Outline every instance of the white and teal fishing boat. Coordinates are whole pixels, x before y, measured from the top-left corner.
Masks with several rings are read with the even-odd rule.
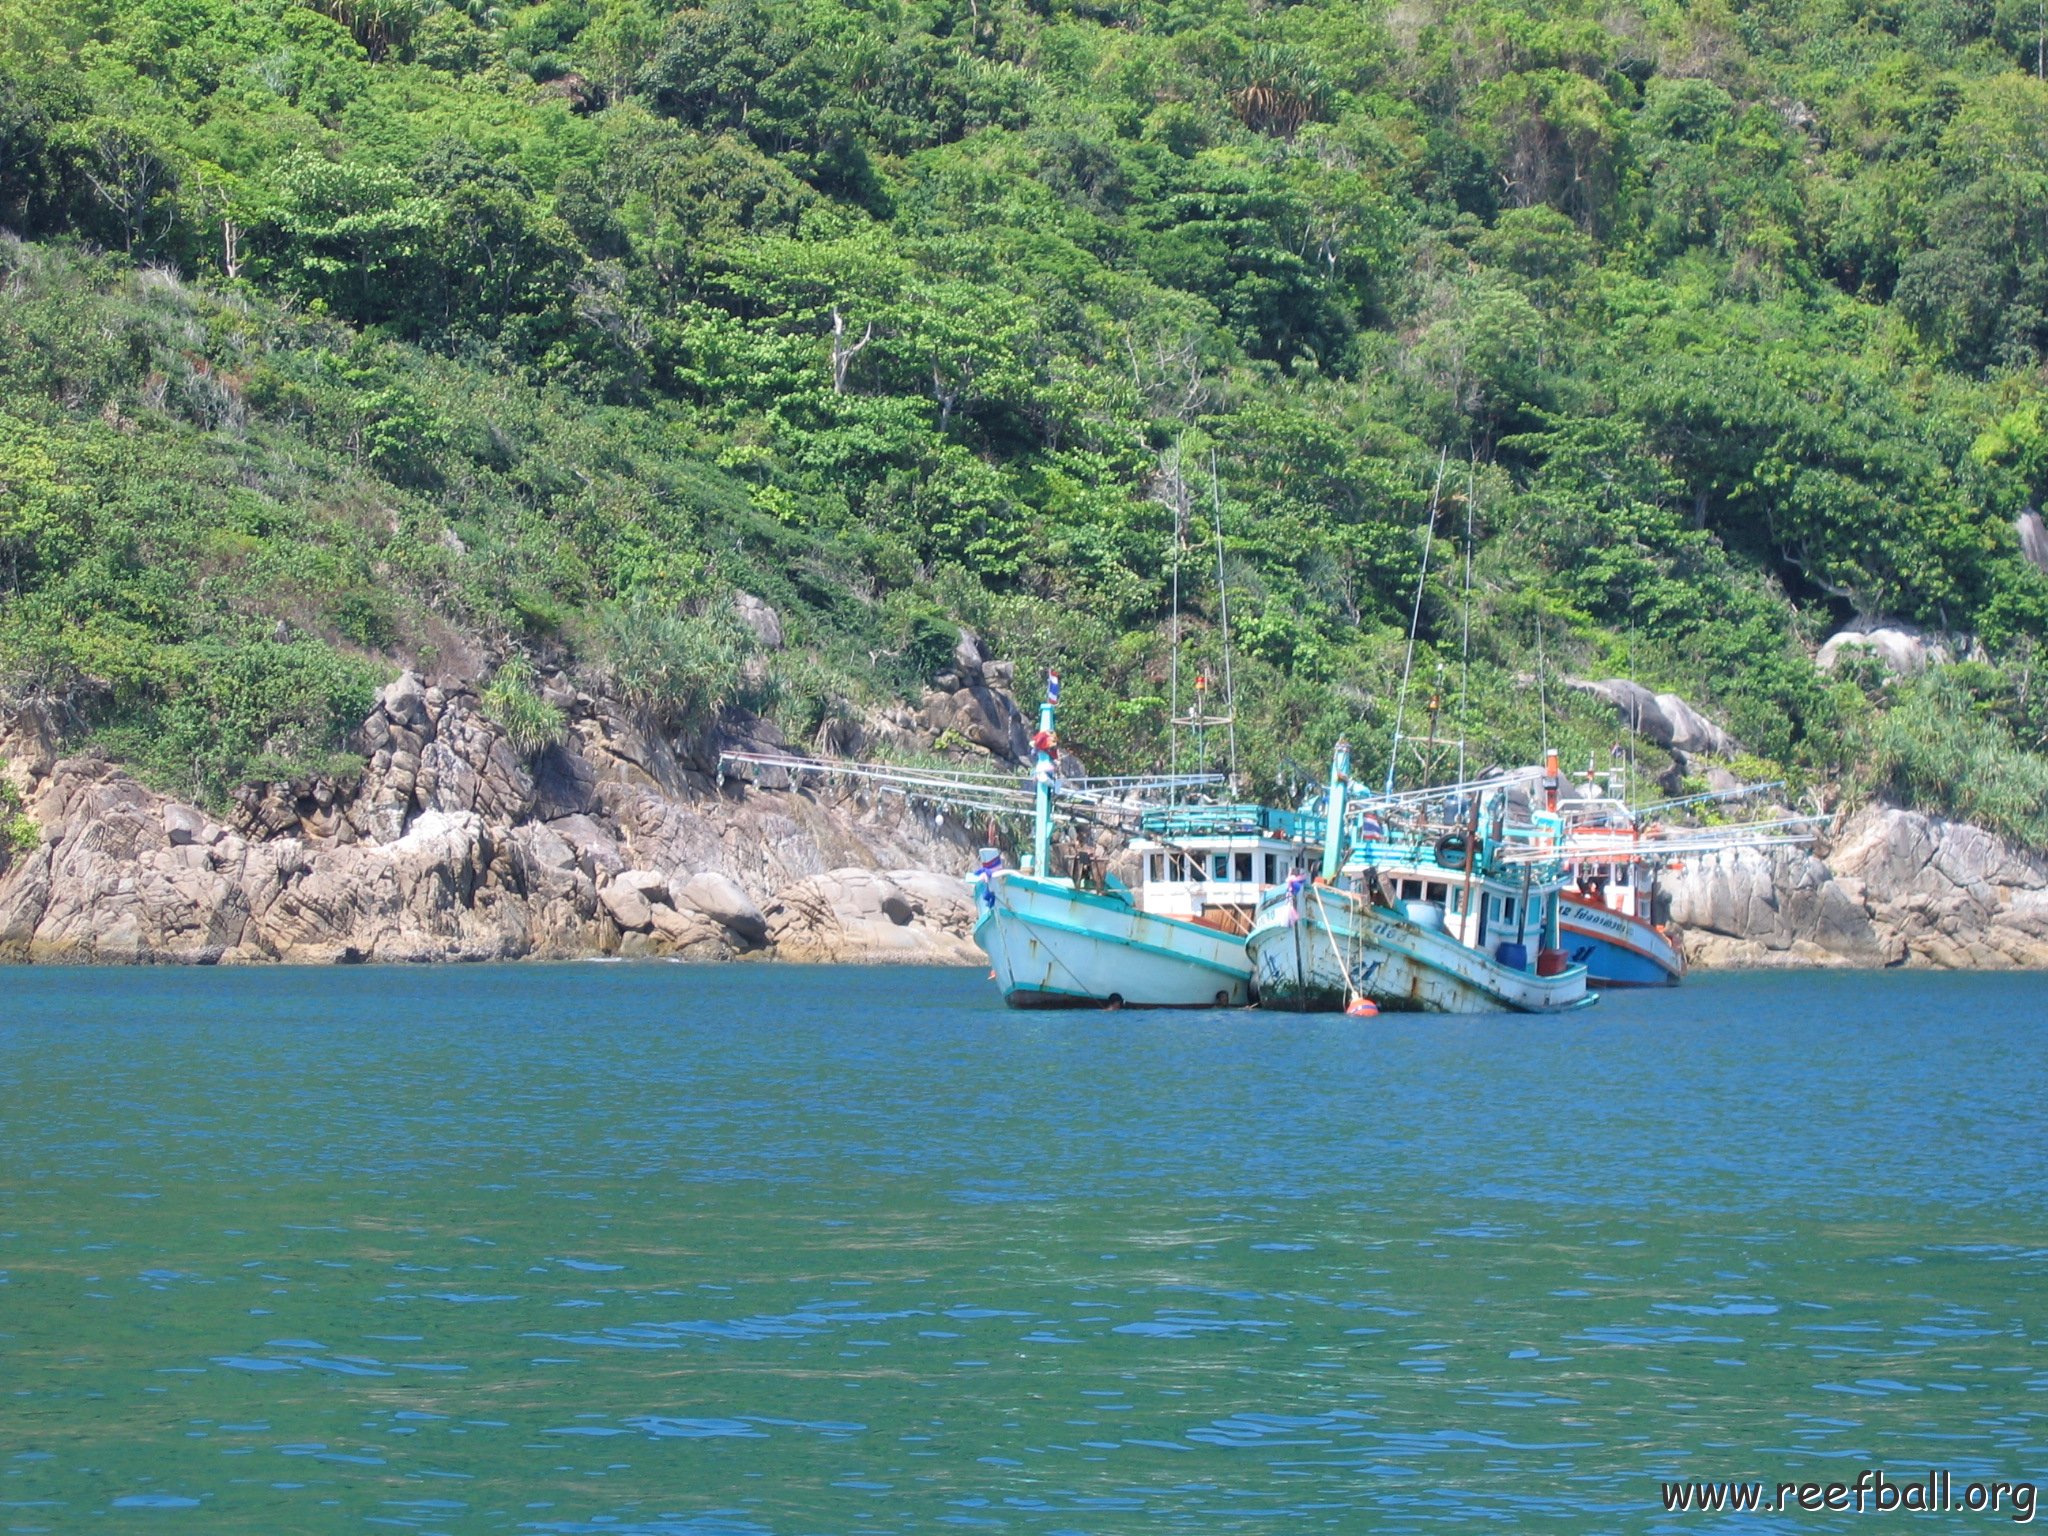
[[[1571,964],[1559,945],[1561,868],[1530,862],[1510,864],[1501,857],[1513,844],[1555,834],[1541,822],[1518,828],[1506,825],[1507,785],[1461,785],[1439,792],[1438,808],[1463,809],[1463,816],[1430,816],[1424,803],[1411,800],[1415,813],[1405,831],[1383,816],[1395,803],[1349,807],[1349,748],[1340,741],[1333,762],[1320,878],[1295,880],[1263,902],[1247,941],[1260,1007],[1292,1011],[1553,1012],[1590,1003],[1585,966]]]
[[[1243,938],[1266,892],[1285,882],[1304,856],[1303,818],[1258,806],[1185,805],[1145,811],[1130,846],[1138,861],[1136,889],[1106,872],[1095,878],[1071,866],[1065,875],[1052,872],[1052,831],[1061,790],[1056,769],[1057,677],[1049,681],[1036,738],[1034,839],[1029,865],[1011,870],[991,848],[970,878],[979,911],[973,937],[986,954],[1005,1001],[1016,1007],[1230,1007],[1251,1002],[1251,969]]]

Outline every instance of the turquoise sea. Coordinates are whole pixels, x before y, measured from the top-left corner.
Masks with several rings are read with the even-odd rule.
[[[1538,1020],[1006,1012],[979,971],[588,965],[404,970],[0,971],[0,1531],[661,1533],[666,1536],[1006,1533],[1865,1530],[1896,1527],[1841,1512],[1741,1518],[1664,1514],[1658,1482],[1674,1478],[1850,1479],[1861,1469],[2048,1482],[2048,997],[2039,976],[1908,974],[1702,975],[1674,994],[1612,995],[1581,1016]]]

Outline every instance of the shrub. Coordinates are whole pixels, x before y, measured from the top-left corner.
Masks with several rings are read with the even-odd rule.
[[[481,699],[486,714],[500,725],[514,750],[528,758],[563,739],[567,728],[562,711],[539,694],[535,670],[525,656],[516,653],[500,666]]]
[[[603,609],[598,622],[599,671],[607,688],[619,699],[641,711],[662,728],[691,729],[710,723],[726,706],[758,707],[767,700],[767,679],[754,677],[748,665],[755,652],[754,639],[734,615],[721,611],[688,615],[643,599]]]
[[[1859,785],[1868,793],[1882,795],[1908,807],[1969,820],[2014,840],[2037,847],[2048,845],[2048,759],[2019,748],[2006,725],[1979,706],[1949,669],[1937,668],[1899,687],[1894,704],[1870,723]]]

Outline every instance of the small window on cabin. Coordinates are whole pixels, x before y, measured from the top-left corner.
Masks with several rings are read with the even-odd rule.
[[[1516,897],[1502,897],[1500,906],[1501,918],[1502,923],[1510,923],[1515,921],[1516,913]]]
[[[1447,887],[1444,883],[1436,882],[1431,882],[1426,885],[1425,900],[1440,905],[1447,900]]]
[[[1453,915],[1460,915],[1463,910],[1463,890],[1454,889],[1449,892],[1448,911]]]
[[[1251,883],[1254,877],[1253,873],[1254,855],[1247,852],[1241,852],[1235,855],[1235,878],[1242,883]]]
[[[1210,863],[1211,873],[1211,878],[1217,881],[1227,881],[1230,877],[1230,861],[1228,853],[1217,853],[1212,855]]]
[[[1277,876],[1277,856],[1271,853],[1264,854],[1265,884],[1272,885],[1279,883]]]
[[[1631,872],[1632,866],[1626,864],[1616,865],[1615,874],[1615,882],[1618,886],[1627,887],[1631,884]]]
[[[1163,857],[1154,852],[1145,856],[1145,879],[1151,883],[1162,883],[1164,879]]]

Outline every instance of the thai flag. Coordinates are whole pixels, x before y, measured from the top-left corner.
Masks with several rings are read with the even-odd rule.
[[[1057,672],[1048,672],[1046,686],[1046,701],[1056,704],[1060,701],[1060,682]]]
[[[1368,813],[1361,818],[1358,832],[1359,838],[1364,841],[1375,841],[1384,839],[1386,835],[1384,824],[1375,815]]]

